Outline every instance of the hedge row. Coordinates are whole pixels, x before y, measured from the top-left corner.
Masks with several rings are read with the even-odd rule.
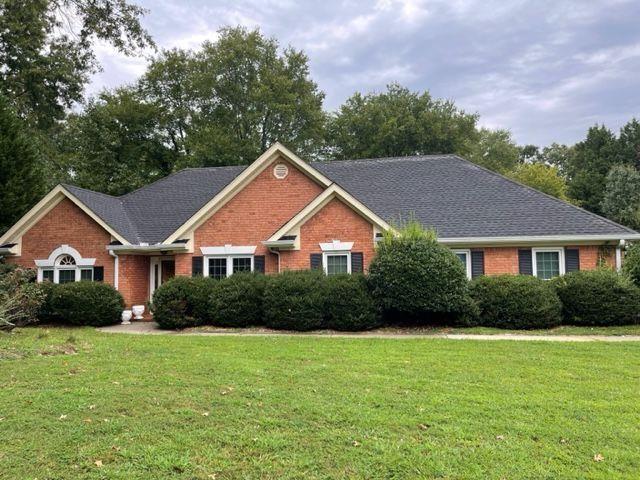
[[[162,285],[154,294],[152,308],[155,321],[163,328],[171,329],[202,325],[228,327],[267,326],[271,328],[301,331],[328,328],[339,330],[366,330],[380,325],[380,317],[368,290],[365,278],[361,275],[342,275],[328,277],[317,271],[294,271],[271,276],[243,273],[221,280],[198,278],[177,277]]]
[[[174,329],[200,325],[210,325],[226,327],[266,326],[273,329],[300,330],[331,329],[349,331],[357,331],[375,328],[398,319],[398,310],[386,308],[369,279],[361,275],[326,276],[316,271],[296,271],[269,276],[250,274],[238,274],[220,281],[210,279],[178,277],[166,283],[155,292],[152,307],[155,319],[162,328]],[[449,324],[486,326],[510,329],[550,328],[561,324],[584,325],[617,325],[638,323],[640,319],[640,289],[626,278],[608,270],[574,272],[552,281],[546,281],[530,276],[509,275],[480,277],[470,283],[465,300],[460,302],[457,315],[448,317]],[[413,324],[428,325],[442,322],[442,308],[419,314],[419,309],[410,317]]]
[[[60,284],[46,282],[39,285],[45,294],[45,298],[38,314],[38,320],[43,323],[62,323],[76,325],[101,326],[116,324],[121,321],[121,315],[124,308],[124,303],[122,295],[110,285],[98,282],[83,282]]]

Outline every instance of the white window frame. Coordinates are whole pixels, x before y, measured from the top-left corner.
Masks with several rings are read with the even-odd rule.
[[[244,258],[250,258],[251,262],[251,267],[250,271],[254,272],[255,263],[254,259],[254,255],[250,254],[239,254],[237,255],[208,255],[204,257],[204,268],[203,275],[209,278],[209,261],[212,259],[226,259],[226,276],[227,278],[233,275],[233,259]]]
[[[465,254],[466,256],[465,267],[466,275],[468,279],[472,279],[472,271],[471,254],[471,250],[469,249],[454,249],[456,250],[452,250],[454,254]]]
[[[351,252],[347,250],[343,250],[341,251],[331,251],[323,252],[322,263],[323,261],[323,270],[326,275],[328,275],[328,257],[345,256],[347,257],[347,273],[350,274],[352,273],[351,268]]]
[[[60,271],[74,271],[74,282],[81,282],[81,270],[91,270],[91,281],[93,281],[94,273],[95,258],[83,258],[77,250],[67,245],[62,245],[52,251],[47,259],[35,260],[37,268],[37,282],[40,283],[44,281],[43,274],[44,270],[53,270],[54,274],[53,283],[58,284],[60,276]],[[74,260],[76,265],[60,265],[60,261],[64,256],[71,256]]]
[[[565,275],[565,270],[564,247],[555,247],[551,248],[532,248],[532,264],[533,276],[538,277],[537,268],[537,253],[550,252],[558,253],[559,267],[559,276]]]

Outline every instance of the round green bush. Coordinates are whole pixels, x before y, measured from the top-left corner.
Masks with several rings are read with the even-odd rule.
[[[263,324],[263,308],[262,304],[266,279],[265,275],[253,273],[238,273],[218,282],[218,286],[210,291],[209,303],[210,313],[209,317],[213,325],[228,327],[243,327],[259,325]]]
[[[46,282],[39,286],[45,293],[45,300],[38,315],[40,322],[70,324],[74,325],[103,326],[115,324],[121,322],[121,314],[124,308],[124,301],[121,294],[110,285],[99,282],[81,282],[61,284],[53,284]]]
[[[178,329],[192,327],[208,323],[211,310],[209,300],[212,291],[217,287],[218,281],[209,278],[197,277],[193,278],[177,276],[160,286],[154,293],[151,309],[155,320],[162,329]]]
[[[592,326],[607,326],[637,324],[640,319],[640,289],[627,278],[611,270],[601,269],[603,270],[572,272],[554,280],[555,286],[563,306],[563,316],[565,324]]]
[[[629,278],[638,286],[640,286],[640,241],[630,246],[626,252],[624,257],[623,268],[623,273]]]
[[[561,314],[562,306],[554,287],[550,282],[532,276],[520,275],[501,275],[499,276],[483,276],[471,282],[470,291],[472,297],[479,307],[478,325],[509,329],[529,329],[554,327],[561,323]]]
[[[346,331],[360,331],[375,328],[381,325],[380,315],[370,294],[365,277],[361,275],[353,275],[345,274],[328,276],[325,281],[325,296],[324,311],[327,327],[331,329]]]
[[[325,328],[326,324],[324,320],[325,276],[319,271],[289,271],[276,275],[268,276],[266,280],[263,303],[265,322],[266,326],[275,329],[295,330],[304,331]]]
[[[373,298],[388,317],[393,317],[418,323],[427,323],[456,320],[463,316],[469,310],[468,283],[464,266],[452,251],[426,235],[401,235],[396,237],[387,236],[380,244],[369,268],[369,281]]]

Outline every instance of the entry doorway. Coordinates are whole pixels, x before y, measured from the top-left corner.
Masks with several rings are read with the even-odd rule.
[[[150,262],[150,278],[149,299],[151,300],[156,289],[164,283],[175,276],[175,259],[171,257],[162,256],[164,257],[151,257]]]

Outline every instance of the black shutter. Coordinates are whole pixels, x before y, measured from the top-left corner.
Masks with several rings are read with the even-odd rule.
[[[192,277],[201,276],[203,276],[203,257],[199,256],[193,256],[192,259]]]
[[[519,249],[518,251],[519,269],[519,273],[523,275],[533,275],[532,254],[531,249]]]
[[[94,266],[93,269],[93,281],[98,282],[103,282],[104,280],[104,267],[102,266]]]
[[[313,269],[321,269],[322,267],[322,254],[315,253],[311,253],[313,254],[310,254],[310,268]]]
[[[256,255],[258,256],[254,256],[254,271],[260,273],[265,273],[265,256],[263,255]]]
[[[472,278],[476,278],[480,276],[484,275],[484,251],[480,250],[475,251],[471,251],[471,274]]]
[[[565,249],[565,270],[567,273],[580,270],[579,249]]]
[[[352,252],[351,255],[351,273],[363,273],[363,253],[361,252]]]

